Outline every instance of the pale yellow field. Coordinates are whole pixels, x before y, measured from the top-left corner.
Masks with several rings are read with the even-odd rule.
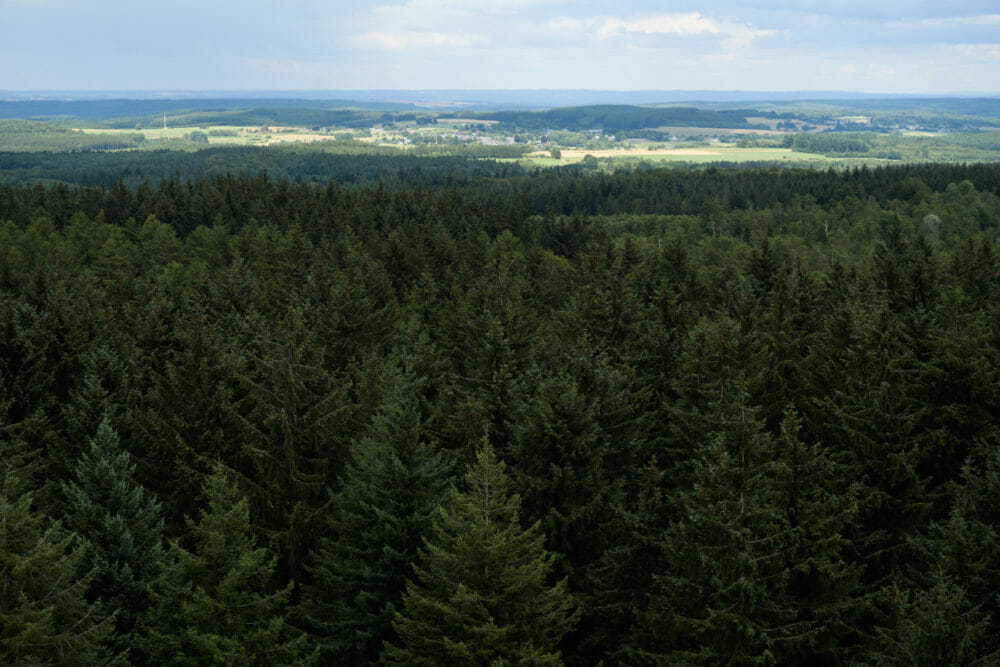
[[[595,158],[630,161],[707,163],[717,161],[791,161],[818,163],[830,160],[821,156],[799,153],[786,148],[742,148],[728,144],[714,143],[701,146],[696,143],[673,148],[661,144],[652,150],[645,145],[600,149],[569,148],[561,149],[561,160],[551,159],[549,151],[539,151],[517,159],[542,166],[564,165],[579,162],[589,155]],[[207,134],[209,145],[247,145],[262,146],[293,143],[336,142],[339,138],[332,134],[318,133],[299,127],[212,126],[208,127],[181,127],[130,129],[104,129],[80,128],[87,133],[106,135],[143,133],[151,148],[170,147],[172,142],[181,142],[185,136],[196,131]],[[356,136],[354,140],[377,145],[385,144],[398,145],[402,142],[397,135],[386,131],[371,131],[366,135]],[[235,133],[229,136],[210,133],[214,130]],[[463,119],[450,119],[462,123]],[[191,147],[186,141],[184,146]]]
[[[646,150],[639,148],[622,148],[598,150],[576,149],[561,149],[561,160],[554,160],[547,151],[528,154],[522,159],[544,166],[550,166],[580,162],[585,156],[590,155],[596,158],[629,161],[670,162],[690,162],[705,163],[721,161],[744,162],[757,162],[792,161],[819,164],[831,161],[831,159],[821,155],[801,153],[787,148],[744,148],[726,145],[714,145],[708,147],[660,148],[653,150]]]
[[[492,125],[496,124],[500,121],[492,120],[471,119],[457,118],[438,118],[438,124],[452,125],[456,124],[460,125],[465,124],[473,125],[471,124]]]
[[[272,134],[266,143],[310,142],[321,141],[336,141],[335,137],[327,134],[319,134],[304,132],[300,133],[286,133]],[[210,142],[217,138],[221,139],[226,137],[210,137]]]
[[[268,127],[266,133],[257,127],[212,126],[207,128],[195,127],[169,127],[165,128],[117,129],[91,128],[76,128],[85,133],[106,135],[142,133],[148,141],[171,140],[181,139],[192,132],[199,131],[208,134],[209,144],[245,144],[268,145],[280,143],[301,142],[308,143],[320,141],[334,141],[335,137],[329,134],[315,133],[301,128],[276,126]],[[236,135],[210,135],[211,130],[235,131]]]
[[[685,148],[681,149],[658,149],[650,150],[618,148],[614,149],[596,149],[592,150],[580,149],[561,149],[562,159],[575,160],[581,159],[588,155],[598,158],[646,157],[655,156],[668,156],[672,155],[681,156],[722,155],[720,151],[708,149]],[[539,152],[531,155],[547,156],[548,152]]]

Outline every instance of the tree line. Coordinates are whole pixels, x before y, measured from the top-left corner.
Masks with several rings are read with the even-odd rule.
[[[772,111],[759,111],[747,108],[714,110],[685,106],[668,106],[660,107],[606,104],[555,108],[541,111],[504,111],[454,112],[451,117],[495,120],[506,127],[530,130],[542,130],[546,129],[575,131],[602,130],[608,132],[675,126],[715,128],[748,128],[767,129],[767,126],[748,122],[747,116],[771,118],[782,117]]]

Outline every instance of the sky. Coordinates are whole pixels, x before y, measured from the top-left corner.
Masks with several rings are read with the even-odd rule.
[[[1000,2],[990,1],[846,0],[653,2],[645,0],[367,0],[239,0],[0,0],[0,90],[208,90],[523,89],[819,91],[933,94],[1000,94]]]

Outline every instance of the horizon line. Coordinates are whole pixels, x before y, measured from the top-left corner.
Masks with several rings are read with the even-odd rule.
[[[956,91],[940,92],[878,91],[823,89],[772,89],[710,88],[698,89],[676,88],[641,88],[619,89],[589,88],[430,88],[426,87],[404,88],[181,88],[32,88],[28,89],[0,88],[0,93],[8,94],[111,93],[175,94],[234,93],[396,93],[454,93],[458,92],[479,93],[602,93],[610,94],[683,93],[809,95],[854,95],[870,97],[952,97],[971,96],[1000,97],[1000,91]]]

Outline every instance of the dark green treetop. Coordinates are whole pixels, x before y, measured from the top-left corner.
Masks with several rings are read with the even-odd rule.
[[[33,501],[30,493],[18,493],[17,475],[4,466],[0,499],[0,661],[6,664],[92,664],[104,656],[99,643],[111,628],[111,617],[102,614],[99,606],[87,602],[84,596],[90,577],[78,575],[83,551],[73,547],[74,537],[57,522],[51,522],[32,507]]]
[[[465,475],[466,491],[454,493],[451,503],[441,510],[415,569],[418,582],[410,582],[394,624],[401,643],[387,647],[387,656],[392,663],[425,665],[560,664],[558,641],[574,624],[577,614],[563,579],[552,586],[547,580],[554,558],[543,549],[544,537],[537,524],[523,530],[518,520],[520,497],[508,494],[505,467],[487,442],[477,453],[477,459]]]
[[[453,466],[430,439],[428,422],[421,414],[417,382],[410,372],[388,370],[384,379],[391,390],[374,416],[370,434],[355,442],[341,489],[332,499],[326,536],[322,539],[313,560],[314,585],[305,589],[303,606],[325,662],[364,664],[377,661],[386,642],[396,639],[391,623],[401,604],[407,578],[413,578],[412,563],[417,557],[422,536],[429,532],[431,522],[447,492]]]
[[[90,449],[78,462],[73,481],[62,486],[68,502],[67,522],[76,532],[82,546],[84,570],[94,570],[90,585],[91,598],[100,597],[109,608],[116,611],[116,638],[112,641],[115,653],[126,654],[131,643],[131,636],[148,604],[147,587],[157,575],[157,565],[163,556],[163,524],[159,502],[134,480],[135,466],[129,454],[120,447],[117,434],[106,417],[99,424],[96,434],[90,441]]]
[[[221,465],[217,467],[204,486],[208,504],[197,521],[189,521],[191,544],[190,550],[173,541],[159,576],[151,588],[152,602],[145,634],[138,644],[151,662],[184,665],[225,664],[294,664],[304,661],[306,648],[305,636],[290,629],[285,620],[291,586],[272,592],[269,587],[275,567],[275,559],[266,548],[258,547],[250,529],[249,503],[230,480]]]

